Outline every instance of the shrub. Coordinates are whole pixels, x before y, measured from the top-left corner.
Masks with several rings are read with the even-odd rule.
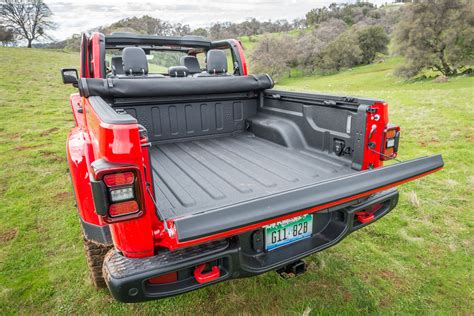
[[[390,40],[383,27],[381,26],[368,26],[357,31],[357,35],[358,45],[362,52],[362,63],[367,64],[372,63],[375,59],[377,53],[387,53],[387,46]]]

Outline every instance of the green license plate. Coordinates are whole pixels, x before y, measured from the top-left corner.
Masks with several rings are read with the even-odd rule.
[[[307,214],[272,224],[268,225],[264,227],[265,231],[265,248],[268,252],[268,250],[272,250],[285,245],[310,237],[312,233],[313,221],[313,214]]]

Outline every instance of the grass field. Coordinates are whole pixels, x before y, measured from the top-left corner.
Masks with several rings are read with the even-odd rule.
[[[48,313],[107,314],[254,314],[332,314],[337,313],[472,314],[474,310],[473,278],[474,254],[473,210],[474,164],[474,114],[473,109],[474,77],[459,77],[444,83],[429,81],[405,82],[391,75],[392,69],[402,61],[395,58],[387,59],[384,63],[362,67],[329,77],[305,77],[280,80],[279,88],[364,96],[385,99],[390,105],[391,121],[400,125],[402,129],[400,156],[403,160],[441,152],[445,160],[445,170],[403,186],[398,208],[379,222],[350,236],[337,246],[308,258],[308,273],[286,281],[273,272],[250,279],[235,280],[176,297],[153,302],[131,305],[114,302],[106,291],[96,291],[89,280],[65,155],[65,139],[70,128],[74,125],[68,102],[68,95],[75,90],[60,83],[59,68],[78,65],[78,55],[44,50],[8,48],[0,48],[0,171],[0,314],[44,314]]]

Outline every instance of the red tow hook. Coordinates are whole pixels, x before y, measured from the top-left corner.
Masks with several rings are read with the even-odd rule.
[[[210,272],[204,273],[203,272],[206,266],[206,263],[199,265],[194,269],[194,276],[197,282],[201,284],[205,283],[210,282],[219,278],[220,276],[220,271],[218,266],[214,266],[212,267]]]
[[[367,223],[373,220],[375,215],[369,212],[363,211],[362,212],[358,212],[355,214],[357,218],[357,222],[358,221],[361,223]]]

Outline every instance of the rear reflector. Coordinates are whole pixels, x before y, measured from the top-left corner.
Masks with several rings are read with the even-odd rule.
[[[175,282],[177,281],[177,272],[173,272],[171,273],[166,274],[156,277],[155,277],[148,279],[148,283],[153,284],[163,284]]]
[[[140,210],[139,209],[137,202],[135,200],[129,201],[117,203],[110,205],[109,210],[109,215],[112,217],[116,217],[136,213]]]
[[[134,176],[133,172],[126,172],[122,173],[117,173],[105,175],[103,178],[103,180],[108,187],[118,186],[125,185],[130,185],[134,183]]]

